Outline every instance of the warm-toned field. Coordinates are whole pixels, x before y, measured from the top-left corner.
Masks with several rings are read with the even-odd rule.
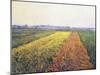
[[[78,33],[80,32],[63,31],[41,31],[35,32],[37,31],[32,32],[31,30],[27,32],[27,34],[25,34],[26,30],[18,31],[18,35],[17,33],[12,36],[14,37],[18,37],[13,39],[16,39],[16,40],[12,41],[15,43],[15,44],[12,49],[11,53],[12,57],[12,73],[28,73],[41,72],[45,72],[62,71],[68,71],[79,70],[92,69],[94,65],[91,61],[89,50],[91,49],[87,48],[91,46],[85,46],[85,44],[86,42],[83,43],[82,39],[83,40],[82,36],[83,34]],[[19,38],[21,39],[16,43],[16,41]],[[19,32],[21,33],[21,32],[25,32],[25,33],[21,34],[20,35]],[[30,37],[29,39],[27,38]],[[34,32],[34,36],[33,34]],[[21,41],[23,42],[20,42]]]
[[[68,37],[70,38],[65,39],[65,40],[62,47],[60,49],[55,55],[52,59],[53,59],[53,63],[49,65],[48,69],[50,70],[48,71],[60,71],[73,70],[77,70],[88,69],[92,68],[92,64],[90,63],[90,59],[88,55],[87,50],[83,45],[81,41],[78,33],[76,32],[72,32],[70,36]]]

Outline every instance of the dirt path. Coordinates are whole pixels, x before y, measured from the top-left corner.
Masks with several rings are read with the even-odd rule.
[[[53,58],[53,60],[52,65],[51,63],[48,67],[48,71],[60,71],[73,70],[77,70],[88,69],[92,68],[92,64],[90,63],[90,59],[87,52],[87,48],[86,50],[85,48],[80,40],[79,34],[76,32],[72,32],[70,36],[68,37],[70,38],[65,39],[63,46],[60,48],[59,52],[57,52]]]

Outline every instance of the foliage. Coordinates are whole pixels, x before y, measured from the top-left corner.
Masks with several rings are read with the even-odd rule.
[[[92,64],[90,63],[88,54],[86,48],[85,48],[80,40],[79,34],[76,32],[72,32],[68,39],[65,40],[62,47],[60,48],[59,49],[59,50],[55,55],[53,58],[53,59],[52,63],[48,66],[48,71],[51,71],[49,72],[54,71],[54,72],[57,71],[72,71],[70,70],[74,71],[72,70],[78,70],[91,69],[92,68]]]
[[[70,32],[62,32],[56,31],[56,32],[50,35],[39,39],[31,42],[27,44],[25,44],[23,45],[12,49],[12,72],[17,73],[22,73],[37,72],[47,72],[48,65],[51,63],[52,59],[52,58],[58,50],[62,45],[65,38],[69,38],[68,37],[70,34]]]
[[[33,41],[42,37],[44,37],[53,33],[55,32],[53,31],[48,30],[44,30],[30,29],[12,29],[12,48],[18,47],[19,46],[30,42]]]
[[[88,51],[88,55],[89,53],[90,59],[91,61],[94,66],[95,69],[96,67],[96,43],[94,42],[96,42],[95,38],[96,40],[95,35],[95,31],[84,31],[82,32],[83,31],[79,32],[81,39],[81,40],[87,49]]]

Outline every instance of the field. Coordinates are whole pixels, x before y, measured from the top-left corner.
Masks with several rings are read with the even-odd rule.
[[[23,44],[28,43],[35,40],[48,35],[53,33],[55,31],[49,31],[48,29],[47,33],[45,30],[40,30],[26,29],[12,29],[12,34],[15,34],[13,35],[12,36],[12,46],[13,48]],[[19,41],[19,39],[20,39],[20,40]]]
[[[90,56],[90,60],[94,66],[95,69],[96,65],[96,58],[95,60],[96,56],[96,48],[95,50],[96,46],[96,43],[95,45],[96,41],[95,38],[96,40],[95,36],[95,32],[91,31],[86,31],[88,32],[84,31],[86,32],[79,32],[79,34],[81,38],[81,40],[86,48],[87,48],[88,54]]]
[[[32,73],[43,72],[47,72],[68,71],[79,70],[92,69],[96,68],[96,57],[95,52],[96,54],[95,45],[95,31],[76,31],[54,30],[47,30],[29,29],[12,29],[12,48],[11,53],[12,59],[12,73]]]

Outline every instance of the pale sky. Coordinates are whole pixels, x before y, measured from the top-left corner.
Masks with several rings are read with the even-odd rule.
[[[79,27],[95,27],[95,7],[93,6],[85,6],[73,5],[69,5],[55,4],[39,3],[27,2],[23,2],[13,1],[12,4],[12,25],[16,24],[19,25],[23,25],[27,24],[31,26],[32,25],[53,25],[64,26]]]

